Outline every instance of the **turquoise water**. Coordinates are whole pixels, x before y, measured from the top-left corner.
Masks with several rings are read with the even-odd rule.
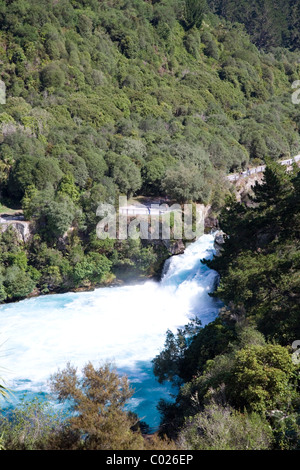
[[[14,394],[10,401],[1,406],[12,406],[26,393],[28,399],[37,396],[49,400],[49,376],[60,368],[64,368],[67,362],[80,368],[90,360],[95,366],[108,361],[112,362],[120,373],[127,374],[135,393],[128,406],[154,429],[159,423],[159,416],[155,406],[160,398],[170,398],[171,387],[158,384],[152,372],[151,360],[163,349],[167,328],[174,332],[196,316],[201,319],[203,326],[216,317],[220,305],[207,294],[213,290],[218,275],[201,263],[200,259],[212,257],[214,252],[213,245],[214,235],[204,235],[186,249],[184,254],[172,257],[166,263],[161,282],[148,281],[140,285],[103,288],[90,292],[49,295],[0,306],[1,331],[0,335],[1,353],[1,375]]]

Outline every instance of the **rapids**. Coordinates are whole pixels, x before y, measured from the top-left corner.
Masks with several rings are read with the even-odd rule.
[[[100,288],[90,292],[71,293],[42,296],[0,306],[1,329],[0,333],[1,377],[5,379],[5,385],[12,390],[13,396],[2,407],[15,406],[16,401],[25,394],[27,398],[38,396],[48,399],[49,386],[48,381],[51,374],[62,368],[69,362],[79,368],[90,360],[95,366],[110,360],[121,374],[126,373],[133,387],[136,391],[128,406],[152,427],[158,426],[159,420],[156,404],[160,398],[169,398],[171,389],[170,385],[160,385],[153,376],[151,360],[163,349],[167,328],[174,332],[196,316],[202,321],[203,326],[215,318],[220,307],[219,303],[208,295],[214,288],[219,276],[199,261],[204,258],[211,258],[214,253],[214,235],[202,235],[196,242],[190,244],[182,255],[173,256],[166,262],[161,282],[149,281],[136,285]]]

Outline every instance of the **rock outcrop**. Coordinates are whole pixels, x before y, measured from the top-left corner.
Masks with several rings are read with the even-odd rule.
[[[214,240],[214,247],[216,251],[216,256],[220,255],[223,248],[223,244],[225,243],[225,234],[224,232],[220,230],[221,231],[216,232]]]
[[[252,202],[251,202],[248,194],[253,195],[252,187],[256,184],[256,182],[261,185],[264,174],[262,173],[258,173],[250,176],[246,179],[241,177],[233,183],[234,185],[234,192],[236,196],[238,202],[243,202],[247,204],[247,205],[251,205]]]
[[[11,227],[16,231],[18,238],[24,242],[28,241],[31,235],[31,224],[29,221],[25,221],[23,215],[7,215],[5,214],[0,216],[0,229],[2,232],[7,230],[10,226]]]

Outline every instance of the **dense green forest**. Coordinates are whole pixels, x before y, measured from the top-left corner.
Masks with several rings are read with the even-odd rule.
[[[300,435],[299,352],[293,351],[291,345],[300,335],[299,315],[300,297],[299,257],[300,223],[300,170],[296,167],[288,174],[281,165],[269,162],[262,184],[255,184],[249,205],[237,203],[233,197],[228,199],[220,215],[220,223],[226,234],[222,251],[206,264],[220,273],[221,279],[218,288],[211,294],[224,301],[224,306],[215,320],[203,328],[197,319],[177,331],[177,335],[168,330],[165,347],[153,360],[154,372],[160,382],[171,381],[179,390],[175,401],[161,400],[158,406],[162,417],[159,433],[145,438],[149,428],[133,413],[124,411],[123,406],[134,393],[125,377],[120,378],[108,365],[96,369],[89,363],[83,368],[83,380],[71,364],[51,377],[51,388],[60,401],[71,400],[73,413],[72,417],[54,412],[50,404],[37,401],[20,403],[8,418],[1,417],[2,442],[5,448],[19,450],[41,449],[56,450],[60,449],[81,450],[85,449],[140,450],[300,450]]]
[[[273,163],[267,168],[262,185],[256,184],[253,188],[252,203],[248,206],[238,203],[233,199],[227,202],[220,215],[220,223],[226,234],[221,256],[215,256],[213,260],[204,262],[220,273],[220,285],[213,294],[225,303],[217,319],[203,328],[197,322],[189,324],[175,335],[169,331],[166,339],[165,348],[154,360],[154,371],[160,382],[169,380],[182,386],[174,403],[161,402],[162,428],[170,437],[177,439],[190,449],[268,449],[300,449],[300,429],[299,360],[293,361],[292,343],[300,337],[299,313],[300,309],[299,244],[300,236],[300,171],[296,168],[289,174],[279,165]]]
[[[232,22],[238,22],[244,24],[248,33],[249,33],[253,42],[259,47],[265,50],[269,50],[275,47],[285,47],[292,50],[299,49],[300,43],[300,33],[299,29],[300,15],[300,5],[298,0],[264,0],[260,1],[254,0],[243,0],[239,1],[231,0],[207,0],[211,10]]]
[[[291,103],[291,85],[299,76],[298,53],[278,48],[264,53],[254,45],[242,25],[230,23],[211,13],[205,2],[176,0],[68,1],[49,2],[30,0],[28,1],[0,1],[0,77],[6,86],[7,100],[0,108],[0,178],[2,203],[6,206],[22,208],[26,218],[33,222],[35,235],[26,246],[11,233],[1,235],[1,301],[23,298],[34,290],[44,293],[61,289],[85,288],[110,281],[117,272],[134,268],[135,275],[150,275],[158,269],[168,253],[150,246],[141,246],[140,242],[109,243],[96,239],[95,228],[97,223],[96,210],[100,202],[116,202],[118,194],[156,196],[166,195],[177,202],[186,199],[211,205],[214,212],[219,210],[229,189],[227,183],[215,185],[229,172],[262,162],[267,156],[274,160],[294,154],[299,150],[299,118],[296,106]]]
[[[300,339],[299,312],[299,235],[300,173],[296,167],[289,174],[275,161],[299,153],[300,137],[299,108],[291,102],[292,83],[300,78],[299,45],[299,2],[295,0],[233,2],[229,0],[64,0],[49,2],[43,0],[0,1],[0,78],[6,85],[7,101],[0,106],[0,201],[5,207],[22,209],[34,232],[28,242],[21,241],[13,229],[0,233],[0,302],[14,301],[35,293],[85,289],[110,282],[120,272],[146,276],[156,273],[169,253],[160,246],[142,245],[141,240],[99,240],[96,235],[96,209],[101,202],[116,204],[118,196],[168,196],[170,200],[199,202],[212,207],[226,238],[220,254],[206,264],[220,274],[220,285],[212,295],[225,302],[217,319],[203,328],[196,320],[178,330],[177,336],[168,330],[164,349],[152,362],[159,382],[170,381],[179,388],[174,402],[160,401],[161,437],[142,438],[147,426],[122,408],[133,393],[127,381],[120,378],[106,366],[98,369],[86,364],[81,382],[71,364],[52,378],[52,387],[60,400],[73,399],[74,418],[64,419],[43,403],[22,404],[15,409],[10,420],[2,416],[0,445],[8,449],[285,449],[300,449],[299,365],[292,359],[292,342]],[[267,162],[263,183],[255,186],[246,203],[237,203],[225,174]],[[0,395],[6,393],[0,384]]]

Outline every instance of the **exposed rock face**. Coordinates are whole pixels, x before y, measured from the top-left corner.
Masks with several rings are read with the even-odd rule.
[[[0,218],[0,229],[2,232],[7,230],[10,226],[15,230],[18,236],[18,238],[24,242],[28,241],[31,235],[31,228],[30,223],[29,221],[25,221],[23,216],[17,216],[19,215],[12,216],[6,215],[2,215]]]
[[[265,231],[262,230],[257,233],[257,238],[256,242],[257,246],[258,249],[264,247],[274,240],[276,238],[276,234],[274,230],[270,229]]]
[[[214,243],[214,247],[216,251],[216,254],[217,256],[220,255],[221,251],[222,251],[223,245],[225,242],[225,233],[222,231],[218,231],[215,235]]]
[[[32,234],[33,232],[33,227],[31,221],[25,221],[22,214],[18,213],[14,215],[5,214],[0,216],[0,231],[6,231],[10,225],[16,232],[20,240],[27,242]],[[151,244],[163,245],[168,251],[172,255],[182,254],[185,249],[185,244],[182,239],[170,240],[163,239],[155,240],[151,240],[151,229],[149,226],[149,239],[144,241],[144,245]],[[198,204],[198,211],[201,215],[204,221],[204,229],[213,230],[218,229],[218,221],[216,217],[212,215],[210,206],[206,206]],[[71,227],[58,241],[60,249],[64,249],[73,228]],[[134,219],[128,217],[128,224]]]
[[[218,218],[212,215],[210,215],[205,218],[205,229],[208,230],[214,230],[218,229],[219,225]]]
[[[250,176],[246,178],[240,178],[234,183],[235,189],[235,194],[238,202],[243,202],[247,203],[251,205],[251,202],[249,198],[249,194],[253,195],[252,187],[258,182],[261,185],[264,174],[262,173],[258,173]]]
[[[184,253],[185,249],[185,245],[181,239],[179,240],[162,240],[162,242],[167,249],[171,255],[175,255]]]
[[[186,244],[194,240],[176,239],[172,238],[172,233],[170,239],[157,238],[152,239],[152,229],[149,224],[148,231],[148,238],[144,239],[142,237],[142,244],[145,246],[149,245],[156,246],[161,246],[165,248],[170,255],[177,255],[185,252]],[[198,223],[202,224],[203,233],[217,230],[219,226],[217,217],[213,213],[210,205],[198,204],[197,203]],[[128,216],[127,221],[128,226],[136,218]],[[159,232],[161,236],[161,226]]]

